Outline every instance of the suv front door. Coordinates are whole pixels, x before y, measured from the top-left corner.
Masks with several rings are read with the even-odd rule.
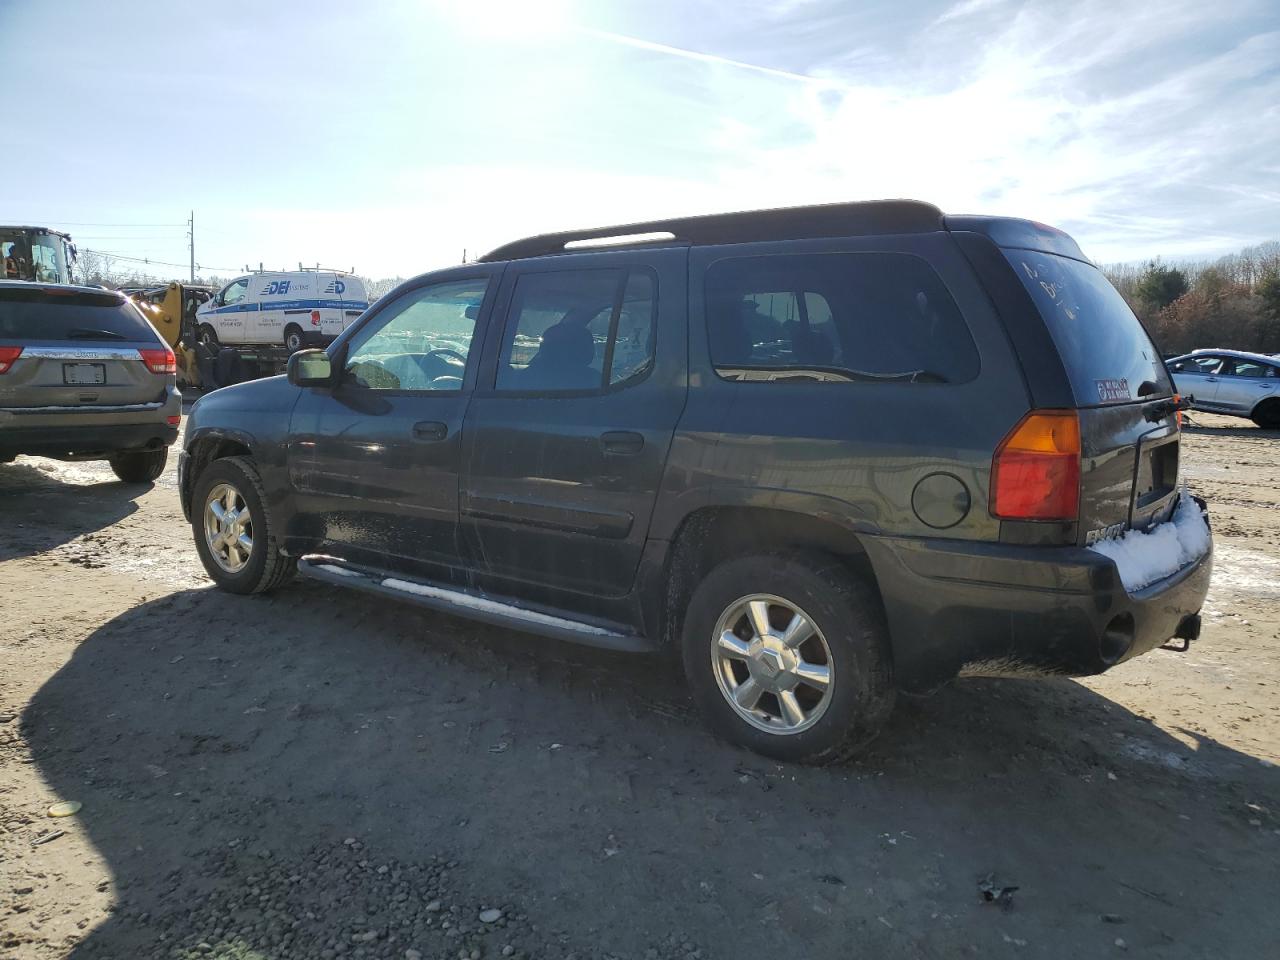
[[[397,293],[329,351],[341,372],[334,388],[305,388],[292,414],[288,455],[289,473],[297,504],[290,537],[300,537],[348,561],[446,579],[456,570],[459,469],[463,421],[474,378],[487,295],[493,284],[494,268],[478,267],[434,275],[430,282]]]
[[[509,264],[495,317],[487,340],[480,384],[467,412],[461,510],[463,540],[481,586],[512,595],[607,616],[632,589],[671,441],[687,393],[686,249],[671,249],[553,258]]]

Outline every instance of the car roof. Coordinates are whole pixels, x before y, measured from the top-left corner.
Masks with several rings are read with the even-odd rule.
[[[1280,355],[1273,355],[1223,348],[1198,348],[1189,353],[1173,358],[1177,360],[1203,355],[1226,356],[1261,361],[1274,365],[1280,363]]]
[[[1006,217],[945,215],[937,206],[922,201],[897,199],[836,203],[713,214],[580,229],[533,236],[502,245],[479,258],[480,264],[596,250],[661,245],[689,246],[863,236],[932,233],[948,230],[983,233],[998,245],[1033,248],[1086,260],[1073,240],[1060,230],[1032,221]]]
[[[115,294],[123,303],[125,296],[117,291],[98,286],[10,280],[0,280],[0,290],[9,289],[29,290],[34,289],[47,291],[51,293],[89,293],[101,295],[106,294]]]

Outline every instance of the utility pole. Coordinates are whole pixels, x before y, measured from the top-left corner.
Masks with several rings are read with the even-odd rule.
[[[189,243],[190,265],[190,282],[194,285],[195,277],[194,236],[194,212],[192,209],[188,224],[189,228],[188,235]]]

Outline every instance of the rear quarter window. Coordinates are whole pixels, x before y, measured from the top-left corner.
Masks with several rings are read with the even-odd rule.
[[[1033,250],[1005,249],[1004,253],[1038,308],[1064,364],[1077,404],[1083,407],[1129,402],[1173,394],[1173,389],[1160,355],[1136,316],[1100,271],[1086,262]]]
[[[711,359],[719,377],[739,381],[959,383],[974,379],[979,371],[979,355],[961,313],[940,278],[927,262],[913,255],[893,253],[821,253],[729,258],[714,262],[706,274],[706,323]]]
[[[158,335],[146,320],[130,305],[111,295],[82,292],[54,292],[37,289],[0,289],[0,339],[57,341],[64,340],[90,341],[94,340],[152,342],[158,340]]]

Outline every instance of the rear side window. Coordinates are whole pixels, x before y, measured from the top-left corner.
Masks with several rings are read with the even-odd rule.
[[[520,277],[515,288],[500,355],[496,386],[499,391],[537,392],[596,391],[642,379],[654,363],[654,336],[655,284],[652,276],[645,270],[591,269],[529,274]]]
[[[1077,260],[1031,250],[1007,249],[1003,251],[1036,304],[1063,361],[1077,403],[1082,407],[1131,401],[1173,394],[1162,359],[1142,326],[1118,292],[1094,266]]]
[[[148,322],[139,315],[135,308],[112,295],[81,292],[57,292],[33,288],[0,290],[0,339],[54,340],[156,341],[158,336]]]
[[[717,373],[727,380],[750,381],[957,383],[974,379],[979,369],[978,353],[963,318],[945,286],[927,262],[913,255],[890,253],[793,254],[725,259],[712,264],[706,276],[706,316],[711,357]]]
[[[1266,364],[1250,360],[1236,359],[1229,369],[1224,370],[1225,375],[1248,378],[1274,378],[1276,374],[1276,368]]]

